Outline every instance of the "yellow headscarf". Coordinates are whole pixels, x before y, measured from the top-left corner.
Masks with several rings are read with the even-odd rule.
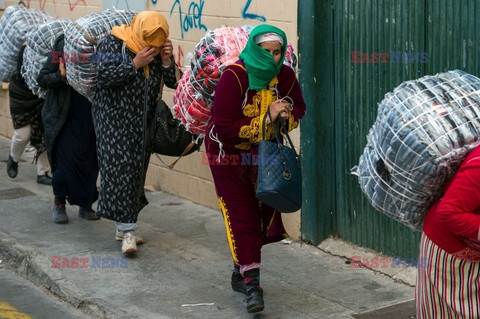
[[[124,25],[113,27],[111,33],[114,36],[124,41],[126,45],[126,47],[136,54],[137,53],[144,48],[148,46],[155,47],[160,47],[164,44],[165,40],[169,35],[169,27],[166,18],[158,12],[154,11],[142,11],[134,16],[131,22],[130,26]],[[149,70],[148,65],[143,67],[146,77],[149,78]]]

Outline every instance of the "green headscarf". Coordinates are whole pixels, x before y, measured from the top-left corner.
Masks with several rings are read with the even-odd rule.
[[[245,48],[243,50],[239,56],[239,58],[243,60],[248,74],[249,88],[255,90],[259,90],[265,88],[272,79],[279,73],[285,58],[287,43],[287,39],[285,33],[280,29],[274,26],[266,24],[262,24],[255,27],[251,32]],[[283,38],[282,55],[278,64],[276,64],[272,55],[258,45],[255,41],[256,36],[272,32],[275,33]]]

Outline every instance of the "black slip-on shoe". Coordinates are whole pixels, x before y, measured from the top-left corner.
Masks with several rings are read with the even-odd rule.
[[[48,185],[52,185],[52,178],[46,174],[44,175],[37,175],[37,183],[40,184]]]
[[[93,209],[89,208],[80,207],[79,210],[78,214],[79,216],[80,217],[87,220],[96,220],[100,219],[100,216],[96,215],[96,213]]]
[[[10,154],[9,156],[6,170],[7,170],[7,174],[10,178],[14,178],[17,176],[18,172],[18,162],[15,162],[11,156]]]

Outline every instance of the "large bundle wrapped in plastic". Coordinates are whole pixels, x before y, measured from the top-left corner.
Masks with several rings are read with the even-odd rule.
[[[189,69],[184,73],[179,83],[174,96],[174,105],[175,115],[190,132],[199,136],[204,136],[206,126],[211,114],[211,108],[213,104],[214,91],[221,75],[227,66],[235,63],[246,44],[250,33],[253,27],[248,25],[238,27],[222,27],[207,31],[204,37],[197,43]],[[296,58],[293,52],[293,47],[289,45],[285,59],[285,63],[295,68],[296,64]]]
[[[22,5],[15,5],[7,7],[0,20],[0,81],[7,82],[9,81],[11,76],[15,73],[17,65],[17,58],[23,43],[26,39],[28,32],[34,29],[48,21],[53,19],[49,14],[43,11],[35,9],[29,9]]]
[[[135,11],[129,10],[106,9],[102,11],[89,14],[79,18],[68,25],[64,31],[65,37],[65,44],[64,49],[67,74],[67,79],[70,85],[81,94],[92,100],[95,92],[96,78],[96,65],[98,56],[95,55],[99,44],[110,33],[112,28],[124,24],[129,25],[136,13]]]
[[[413,229],[421,230],[426,212],[442,194],[445,187],[468,152],[480,144],[480,79],[472,75],[459,70],[455,70],[431,76],[426,76],[417,80],[404,82],[392,92],[386,94],[379,106],[377,118],[367,137],[367,144],[357,166],[351,171],[358,176],[361,189],[375,209]]]
[[[46,61],[49,54],[53,49],[56,39],[59,35],[63,34],[66,27],[72,20],[66,19],[57,19],[45,23],[30,31],[27,35],[27,43],[23,55],[22,74],[28,86],[32,92],[42,97],[44,97],[46,90],[39,87],[37,80],[40,71]]]

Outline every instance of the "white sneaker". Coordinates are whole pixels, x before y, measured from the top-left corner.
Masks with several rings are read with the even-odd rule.
[[[127,254],[131,254],[137,252],[136,236],[130,232],[125,232],[123,237],[122,244],[122,253]]]
[[[115,239],[118,241],[122,241],[124,236],[124,231],[116,230]],[[136,239],[136,243],[137,245],[142,244],[144,243],[143,238],[137,235],[135,235]]]

